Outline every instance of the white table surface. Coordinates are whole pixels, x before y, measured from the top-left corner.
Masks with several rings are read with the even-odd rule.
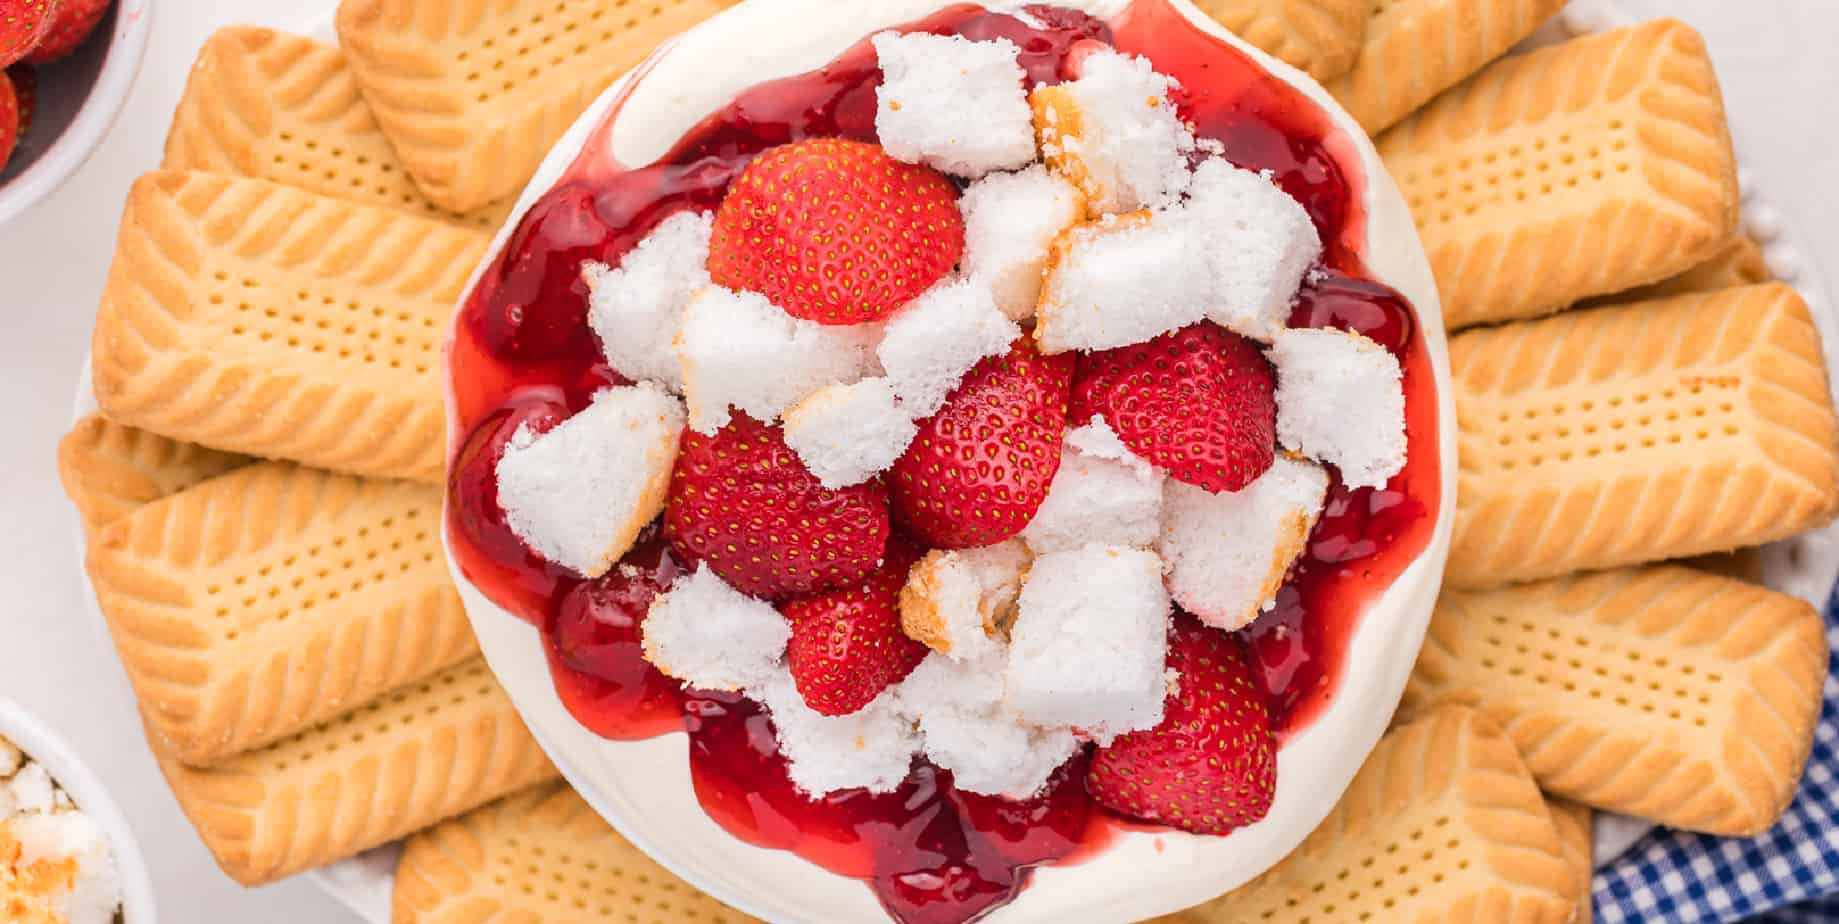
[[[193,54],[209,31],[234,21],[293,28],[312,16],[313,4],[299,0],[158,0],[147,61],[122,116],[99,152],[66,186],[0,232],[0,392],[5,402],[8,438],[0,439],[0,495],[9,499],[0,538],[0,573],[12,602],[0,608],[0,691],[34,710],[72,739],[110,786],[142,840],[168,922],[348,922],[356,919],[310,884],[298,881],[244,891],[219,872],[181,815],[144,747],[137,722],[127,705],[126,680],[103,633],[83,615],[73,514],[57,483],[53,447],[68,425],[70,392],[85,352],[125,193],[134,176],[157,165],[168,118],[177,100]],[[1839,73],[1826,51],[1839,45],[1839,5],[1821,0],[1625,0],[1629,8],[1658,15],[1669,11],[1697,24],[1710,38],[1729,102],[1752,145],[1741,152],[1759,174],[1772,178],[1769,195],[1792,213],[1830,270],[1839,265],[1839,125],[1821,117],[1839,94]],[[1798,189],[1781,188],[1783,178],[1796,178]]]

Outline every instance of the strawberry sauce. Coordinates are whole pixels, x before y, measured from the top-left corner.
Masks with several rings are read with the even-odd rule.
[[[604,132],[529,211],[461,309],[448,355],[453,398],[448,530],[451,552],[467,578],[491,599],[541,629],[559,696],[583,726],[609,739],[632,740],[683,730],[690,738],[690,772],[704,809],[734,835],[756,845],[792,851],[829,870],[866,881],[897,921],[945,924],[973,920],[1013,899],[1037,864],[1074,862],[1101,849],[1115,830],[1141,827],[1091,802],[1082,783],[1086,756],[1061,769],[1045,794],[1023,804],[957,791],[946,773],[920,760],[905,784],[883,797],[856,791],[813,801],[794,791],[762,707],[739,696],[685,692],[642,660],[638,628],[651,601],[681,569],[655,525],[608,576],[587,582],[538,558],[509,530],[498,503],[495,467],[511,434],[526,423],[540,433],[583,408],[598,390],[624,381],[605,365],[585,319],[587,294],[578,269],[585,259],[615,265],[662,220],[681,210],[711,210],[755,154],[784,142],[819,136],[874,141],[876,59],[866,40],[821,70],[757,85],[702,122],[654,165],[627,170],[606,157]],[[1098,40],[1147,58],[1183,85],[1177,100],[1199,136],[1216,140],[1235,164],[1268,171],[1309,210],[1328,245],[1323,265],[1297,299],[1292,324],[1356,329],[1391,349],[1404,365],[1410,462],[1385,490],[1349,490],[1335,478],[1323,517],[1273,611],[1246,630],[1283,734],[1303,729],[1334,696],[1343,650],[1365,606],[1380,595],[1427,544],[1440,495],[1436,408],[1428,353],[1410,305],[1385,286],[1367,279],[1359,257],[1364,230],[1357,157],[1316,105],[1238,52],[1197,30],[1162,0],[1140,0],[1110,23],[1052,6],[1030,7],[1027,20],[968,5],[953,7],[908,29],[1015,41],[1032,84],[1060,82],[1080,45]]]

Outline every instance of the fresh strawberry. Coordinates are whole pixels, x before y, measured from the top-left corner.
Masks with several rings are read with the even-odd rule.
[[[1151,729],[1121,736],[1108,747],[1097,749],[1085,783],[1095,800],[1121,813],[1202,834],[1221,835],[1261,820],[1270,809],[1276,786],[1276,746],[1265,693],[1254,681],[1252,669],[1239,638],[1201,625],[1187,614],[1178,614],[1170,632],[1169,667],[1178,672],[1162,723]]]
[[[6,71],[0,69],[0,169],[4,168],[12,153],[24,128],[23,116],[25,111],[14,84]]]
[[[877,145],[838,139],[820,139],[787,144],[766,151],[732,184],[715,218],[708,263],[715,284],[761,293],[795,317],[838,326],[879,320],[916,297],[950,272],[963,252],[964,228],[951,181],[931,168],[897,162]]]
[[[40,45],[56,22],[60,0],[0,0],[0,68],[6,67],[24,58]]]
[[[1179,480],[1217,493],[1241,490],[1270,468],[1275,458],[1275,372],[1255,342],[1210,323],[1202,323],[1135,345],[1082,356],[1072,395],[1072,420],[1080,424],[1101,413],[1126,446]]]
[[[26,61],[37,64],[49,63],[65,57],[74,51],[91,35],[111,4],[113,0],[57,0],[58,6],[57,14],[48,30],[39,43],[26,57]]]
[[[838,491],[824,488],[785,444],[782,429],[739,414],[713,437],[686,431],[671,481],[665,512],[666,535],[680,556],[691,562],[703,562],[743,594],[773,600],[831,590],[860,580],[874,570],[883,557],[890,529],[886,487],[876,480]]]
[[[19,109],[17,134],[20,139],[25,138],[29,133],[36,107],[38,79],[36,69],[26,64],[18,64],[4,70],[4,75],[11,80]]]
[[[916,537],[938,548],[969,548],[993,544],[1017,535],[1036,514],[1060,465],[1073,363],[1072,355],[1043,356],[1025,336],[1005,354],[986,358],[973,367],[937,414],[922,423],[916,438],[890,471],[888,481],[895,517]]]
[[[927,647],[905,635],[902,629],[897,599],[920,552],[899,536],[890,538],[882,565],[858,583],[845,588],[785,602],[779,607],[792,628],[786,660],[800,695],[813,710],[826,715],[845,715],[861,710],[892,684],[900,682],[927,656]]]

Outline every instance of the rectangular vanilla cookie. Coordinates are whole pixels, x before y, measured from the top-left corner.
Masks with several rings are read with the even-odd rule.
[[[1373,7],[1373,0],[1195,0],[1194,5],[1249,43],[1325,82],[1346,73],[1355,66]]]
[[[439,354],[455,304],[488,243],[486,234],[386,209],[352,204],[259,180],[166,170],[143,176],[131,190],[96,324],[93,365],[96,396],[105,415],[119,422],[210,447],[368,475],[438,481],[445,463]]]
[[[1613,307],[1574,311],[1557,317],[1462,333],[1450,339],[1458,422],[1461,489],[1446,581],[1455,587],[1475,587],[1759,545],[1827,523],[1839,509],[1839,439],[1818,332],[1801,297],[1785,285],[1768,284]]]
[[[1792,799],[1807,759],[1821,706],[1829,650],[1820,613],[1796,598],[1692,568],[1666,565],[1612,571],[1478,592],[1444,590],[1401,708],[1410,713],[1452,702],[1476,707],[1507,730],[1545,791],[1598,808],[1644,818],[1673,827],[1730,836],[1752,836],[1772,826]]]
[[[517,791],[557,777],[556,772],[481,659],[472,659],[294,736],[211,769],[190,769],[163,752],[156,734],[150,736],[159,764],[181,807],[223,870],[244,886],[266,884],[385,844]]]
[[[495,230],[514,203],[509,197],[460,215],[437,208],[418,191],[363,98],[342,53],[337,48],[292,34],[250,26],[232,26],[215,33],[199,51],[166,140],[165,170],[198,170],[259,178],[356,203],[390,208],[486,231]]]
[[[91,535],[87,565],[100,604],[149,724],[173,759],[207,767],[300,730],[476,654],[477,647],[440,549],[441,491],[411,482],[365,480],[278,462],[247,466],[140,508]]]
[[[1704,262],[1680,274],[1657,283],[1628,291],[1584,301],[1579,307],[1647,300],[1656,298],[1713,291],[1762,283],[1772,279],[1763,250],[1755,240],[1746,234],[1739,233]]]
[[[337,23],[340,40],[360,87],[411,176],[429,199],[442,208],[465,212],[518,192],[554,144],[594,98],[663,42],[739,0],[677,0],[667,3],[586,0],[347,0],[340,4]]]
[[[1508,738],[1475,711],[1446,707],[1391,731],[1380,741],[1332,812],[1293,854],[1245,887],[1167,920],[1187,924],[1245,924],[1249,922],[1378,922],[1524,924],[1568,924],[1578,903],[1580,882],[1566,857],[1544,799]]]
[[[558,782],[516,794],[409,837],[397,866],[391,924],[477,924],[494,921],[618,921],[627,924],[743,924],[757,920],[724,905],[675,876],[621,837],[567,784]]]
[[[1586,298],[1659,282],[1707,260],[1736,232],[1739,204],[1736,170],[1720,90],[1701,36],[1682,22],[1663,20],[1592,36],[1496,62],[1377,139],[1380,154],[1406,197],[1438,281],[1446,320],[1452,328],[1547,314]]]
[[[1564,855],[1581,882],[1577,915],[1572,924],[1591,924],[1593,917],[1593,898],[1591,888],[1594,872],[1594,852],[1593,811],[1589,808],[1567,800],[1548,800],[1548,807],[1559,835]]]
[[[58,444],[58,468],[64,489],[78,510],[87,535],[143,506],[251,462],[248,458],[175,441],[150,432],[118,424],[93,413],[79,420]]]
[[[1351,72],[1327,84],[1330,93],[1372,134],[1379,134],[1502,55],[1562,9],[1567,0],[1374,0],[1365,38]]]

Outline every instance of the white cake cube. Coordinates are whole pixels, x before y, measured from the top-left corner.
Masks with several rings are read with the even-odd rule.
[[[1148,551],[1095,544],[1037,557],[1025,581],[1012,634],[1005,679],[1005,705],[1024,721],[1047,727],[1070,727],[1105,745],[1124,733],[1153,727],[1162,720],[1166,690],[1167,630],[1171,607],[1158,555]]]
[[[791,634],[788,622],[772,604],[741,594],[705,566],[692,573],[679,576],[668,590],[653,600],[641,629],[644,657],[662,673],[697,689],[737,692],[763,686],[780,666]]]
[[[969,185],[958,201],[965,225],[965,249],[962,261],[964,274],[988,286],[1000,311],[1019,322],[1033,316],[1040,296],[1049,248],[1056,238],[1085,215],[1084,197],[1074,186],[1039,164],[1017,173],[996,173]]]
[[[964,550],[933,550],[912,568],[899,600],[904,633],[953,660],[978,659],[998,651],[1013,619],[1015,602],[1031,558],[1023,542],[1013,539],[996,545]]]
[[[1279,455],[1271,469],[1240,491],[1218,494],[1171,479],[1165,487],[1164,524],[1159,546],[1173,599],[1209,626],[1230,631],[1247,626],[1273,602],[1293,563],[1301,554],[1323,508],[1329,477],[1318,464]]]
[[[1094,542],[1126,547],[1149,548],[1159,536],[1164,474],[1153,468],[1092,455],[1070,448],[1063,453],[1061,464],[1045,500],[1020,536],[1035,554],[1070,550]]]
[[[871,377],[852,384],[826,386],[786,413],[784,430],[786,443],[826,488],[839,489],[865,482],[888,469],[904,453],[919,429],[900,405],[891,383],[884,377]]]
[[[910,417],[923,418],[935,414],[965,375],[981,358],[1006,353],[1021,334],[1020,327],[997,309],[989,288],[971,280],[956,280],[937,285],[900,310],[887,323],[876,351],[882,368]]]
[[[818,797],[842,790],[859,788],[878,793],[894,790],[908,775],[913,757],[920,750],[920,739],[913,720],[905,711],[895,686],[884,692],[862,709],[844,716],[827,716],[810,709],[799,693],[789,672],[777,671],[763,686],[751,692],[768,708],[793,785],[808,796]]]
[[[1267,344],[1286,326],[1295,295],[1306,273],[1320,259],[1323,247],[1315,226],[1304,207],[1263,174],[1239,168],[1222,159],[1211,159],[1197,168],[1184,213],[1201,231],[1214,280],[1214,295],[1208,317],[1219,325]]]
[[[828,326],[792,317],[757,293],[710,286],[700,291],[690,302],[675,343],[681,363],[691,428],[709,435],[730,421],[731,407],[764,422],[771,422],[800,401],[827,385],[852,383],[867,375],[878,325]]]
[[[1288,329],[1279,334],[1268,354],[1278,373],[1276,395],[1278,440],[1289,449],[1336,466],[1348,487],[1382,487],[1405,467],[1407,451],[1402,371],[1398,360],[1386,349],[1362,335],[1331,329]]]
[[[713,217],[708,213],[683,212],[664,220],[625,257],[617,269],[598,262],[583,263],[582,274],[590,290],[588,319],[610,366],[630,379],[656,381],[675,393],[682,391],[682,374],[673,344],[687,304],[695,294],[710,284],[707,263]]]
[[[1037,159],[1035,134],[1017,47],[1008,40],[974,41],[958,36],[884,32],[872,38],[885,79],[878,91],[876,126],[880,142],[893,158],[909,163],[923,163],[948,174],[975,179],[993,171],[1018,169]]]
[[[1192,132],[1181,120],[1168,92],[1175,82],[1153,70],[1149,60],[1104,49],[1085,57],[1077,81],[1035,89],[1031,99],[1036,130],[1047,164],[1086,194],[1088,214],[1094,216],[1173,206],[1192,181],[1187,159],[1196,146]]]
[[[67,811],[58,813],[25,815],[0,821],[6,838],[17,842],[18,854],[1,862],[27,868],[42,864],[69,865],[70,878],[58,880],[55,903],[64,924],[111,924],[117,920],[122,901],[121,878],[106,834],[95,820],[83,812]],[[10,905],[0,895],[0,914]],[[19,920],[8,915],[8,922]]]
[[[1042,728],[1018,720],[1003,708],[1005,661],[999,649],[974,660],[954,660],[936,653],[920,664],[899,688],[908,712],[917,717],[925,755],[936,765],[953,773],[954,785],[963,790],[1018,800],[1028,799],[1039,793],[1055,770],[1073,756],[1082,745],[1069,728]]]
[[[1198,227],[1169,214],[1140,212],[1073,227],[1052,246],[1034,334],[1043,353],[1103,350],[1136,344],[1204,320],[1213,297],[1211,273]]]
[[[42,765],[34,762],[28,762],[6,784],[10,790],[16,811],[24,813],[50,813],[54,807],[55,786],[48,773]]]
[[[587,408],[541,436],[523,426],[513,436],[497,466],[499,500],[511,530],[543,558],[591,578],[605,573],[631,546],[639,531],[661,512],[686,418],[682,403],[654,382],[602,390]]]
[[[1064,440],[1065,449],[1078,452],[1089,457],[1108,460],[1125,464],[1133,470],[1146,476],[1157,471],[1154,465],[1131,450],[1122,440],[1102,415],[1097,415],[1086,423],[1068,430]]]

